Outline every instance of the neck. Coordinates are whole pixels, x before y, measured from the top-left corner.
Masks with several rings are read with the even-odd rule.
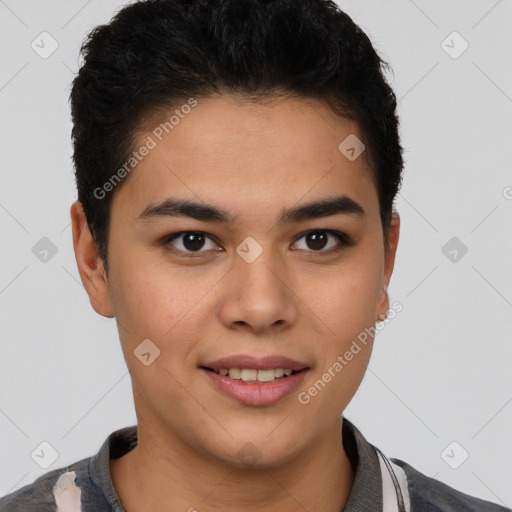
[[[168,512],[181,511],[222,510],[227,512],[243,510],[253,512],[321,510],[325,512],[339,512],[347,502],[354,479],[354,471],[342,445],[342,421],[340,417],[329,431],[296,458],[282,465],[266,469],[256,468],[247,469],[230,466],[217,459],[212,460],[186,446],[160,441],[168,438],[160,436],[157,432],[138,427],[138,445],[123,457],[111,460],[110,465],[113,484],[126,512],[141,512],[152,509]]]

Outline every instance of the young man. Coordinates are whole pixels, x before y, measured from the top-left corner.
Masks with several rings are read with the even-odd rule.
[[[73,135],[78,197],[71,210],[75,254],[80,275],[96,313],[116,319],[125,358],[132,380],[138,424],[112,433],[95,456],[50,472],[0,500],[0,512],[240,511],[506,511],[503,507],[464,494],[420,473],[405,462],[382,455],[342,413],[362,381],[371,354],[375,323],[394,311],[387,294],[399,237],[399,215],[392,209],[403,167],[394,93],[383,78],[381,61],[366,35],[332,2],[321,0],[158,0],[135,3],[121,10],[109,24],[93,29],[83,49],[84,61],[71,91]]]

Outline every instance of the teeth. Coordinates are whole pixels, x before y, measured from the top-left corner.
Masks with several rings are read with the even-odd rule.
[[[257,370],[247,369],[242,369],[241,372],[241,380],[245,382],[257,380],[257,376],[258,372]]]
[[[272,381],[276,378],[276,374],[275,370],[271,369],[267,369],[269,370],[258,370],[257,374],[257,378],[258,382],[268,382]]]
[[[289,369],[285,369],[281,368],[260,370],[252,369],[231,368],[229,369],[221,369],[215,372],[223,376],[229,375],[230,378],[247,382],[268,382],[291,375],[293,370]]]
[[[233,369],[229,369],[229,376],[230,378],[239,380],[241,379],[242,371],[241,369],[237,368],[231,368]]]

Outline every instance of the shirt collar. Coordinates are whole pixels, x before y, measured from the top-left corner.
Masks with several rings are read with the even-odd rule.
[[[91,458],[89,469],[90,476],[95,485],[103,492],[109,504],[112,508],[113,512],[125,512],[123,508],[119,497],[114,487],[111,476],[110,469],[110,459],[114,458],[118,458],[132,450],[137,444],[138,439],[137,426],[133,425],[116,430],[109,435],[102,445],[98,453]]]
[[[383,511],[382,478],[378,456],[373,446],[366,440],[362,434],[353,423],[343,417],[342,435],[343,445],[346,452],[355,470],[354,483],[347,502],[342,512],[365,512],[369,510],[378,511]]]
[[[342,434],[343,446],[355,471],[354,482],[347,502],[341,512],[365,512],[369,510],[382,511],[383,507],[382,480],[378,456],[373,446],[364,437],[354,424],[342,416]],[[96,455],[91,458],[89,469],[91,478],[98,487],[102,491],[114,512],[125,512],[113,485],[111,477],[109,459],[121,457],[136,446],[138,438],[136,425],[117,430],[111,433],[105,441]]]

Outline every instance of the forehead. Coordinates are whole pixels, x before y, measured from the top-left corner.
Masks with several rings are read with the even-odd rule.
[[[256,208],[266,208],[277,202],[280,206],[340,193],[348,195],[359,202],[379,202],[365,152],[354,160],[353,153],[346,153],[347,148],[363,138],[355,122],[336,116],[325,103],[312,99],[278,99],[263,103],[254,103],[232,96],[224,95],[209,98],[197,98],[195,107],[180,110],[179,105],[146,125],[137,135],[134,151],[146,145],[151,148],[132,171],[127,181],[114,196],[114,201],[129,203],[133,212],[165,198],[178,195],[197,200],[208,198],[208,203],[217,202],[231,209],[247,208],[248,201]]]

